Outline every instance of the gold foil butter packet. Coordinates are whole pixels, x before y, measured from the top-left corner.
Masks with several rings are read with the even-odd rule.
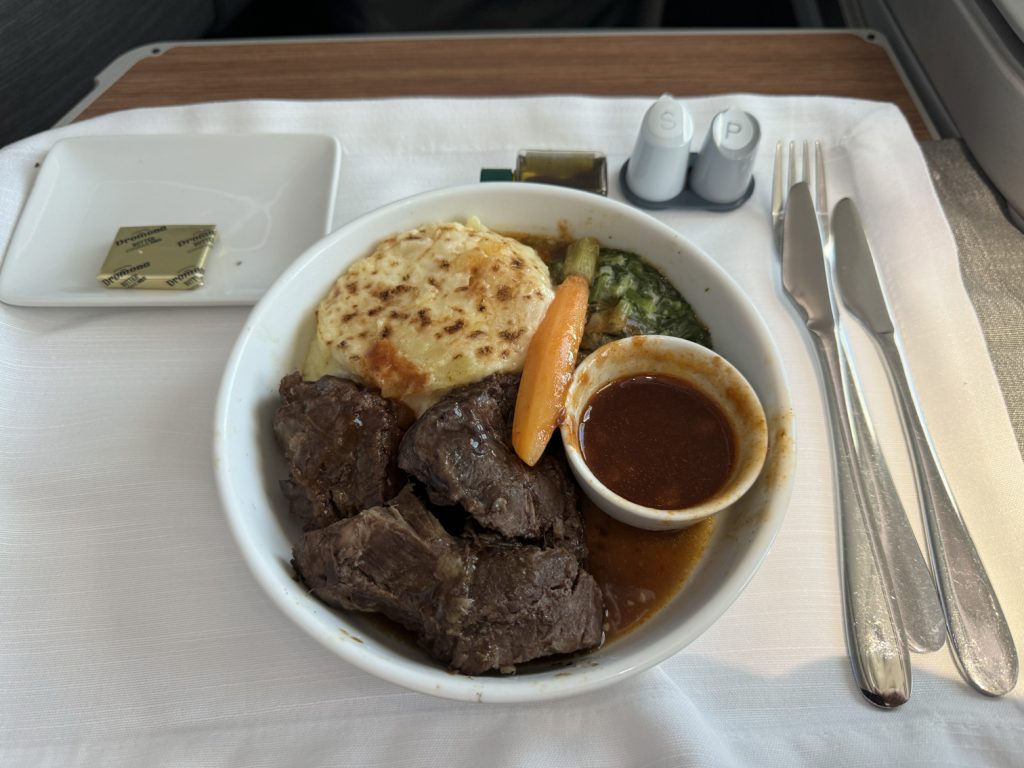
[[[106,288],[121,289],[190,290],[203,286],[206,260],[217,237],[215,225],[200,225],[157,225],[120,228],[97,277],[98,281]]]

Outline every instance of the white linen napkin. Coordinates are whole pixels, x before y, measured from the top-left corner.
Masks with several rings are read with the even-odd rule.
[[[772,150],[776,139],[820,138],[826,146],[831,201],[850,194],[860,206],[940,457],[1019,644],[1024,643],[1023,466],[976,318],[961,281],[955,247],[919,148],[896,106],[852,100],[733,95],[687,100],[701,138],[713,114],[734,104],[756,115],[763,131],[753,198],[734,213],[655,212],[729,270],[761,312],[785,360],[797,416],[798,469],[788,517],[769,557],[738,602],[698,641],[658,667],[599,693],[541,705],[501,707],[450,702],[398,689],[336,658],[289,622],[259,589],[230,537],[214,488],[210,449],[213,405],[222,367],[247,314],[244,308],[88,309],[0,307],[0,741],[0,764],[7,766],[127,765],[594,766],[747,765],[1018,764],[1024,736],[1024,692],[989,701],[964,685],[947,650],[914,657],[914,696],[899,710],[884,713],[867,704],[853,686],[843,638],[829,447],[822,398],[808,339],[778,285],[769,219]],[[322,132],[337,136],[343,147],[334,226],[409,194],[476,180],[481,167],[510,167],[519,148],[597,149],[608,154],[612,197],[622,199],[617,177],[650,99],[547,97],[512,99],[409,99],[339,102],[246,102],[121,112],[47,132],[0,150],[0,253],[4,253],[38,166],[56,139],[87,134],[277,132]],[[886,379],[869,341],[852,319],[847,323],[879,436],[915,528],[921,533],[912,476]]]

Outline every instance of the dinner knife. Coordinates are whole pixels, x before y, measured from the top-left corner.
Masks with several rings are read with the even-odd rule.
[[[870,249],[855,203],[848,198],[839,201],[832,215],[837,281],[847,306],[869,331],[881,352],[893,387],[913,461],[921,508],[953,654],[965,679],[980,692],[998,697],[1014,689],[1018,675],[1018,658],[1007,622],[941,467],[903,357],[901,346],[879,280]]]
[[[911,692],[911,669],[902,620],[897,603],[891,599],[891,579],[879,552],[874,548],[865,511],[867,496],[862,479],[853,466],[855,453],[852,427],[847,406],[847,382],[840,359],[838,324],[831,298],[819,230],[809,186],[803,181],[793,186],[788,197],[784,219],[782,270],[783,287],[808,327],[824,380],[838,498],[840,570],[842,580],[846,639],[854,677],[864,696],[880,707],[896,707],[908,700]]]

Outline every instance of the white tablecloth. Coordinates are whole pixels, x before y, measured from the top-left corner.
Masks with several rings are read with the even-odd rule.
[[[734,213],[659,212],[655,215],[689,237],[733,274],[762,313],[785,359],[798,419],[798,469],[789,513],[773,550],[745,593],[708,632],[665,664],[602,692],[544,705],[503,707],[449,702],[395,688],[337,659],[290,623],[259,589],[235,548],[216,496],[210,454],[213,403],[223,363],[247,313],[244,308],[82,309],[0,307],[0,764],[7,766],[128,765],[590,766],[763,765],[1023,765],[1024,691],[988,700],[963,683],[947,650],[914,658],[914,697],[897,711],[880,711],[865,702],[853,685],[843,639],[829,452],[822,400],[808,342],[775,279],[768,213],[772,148],[777,138],[821,138],[826,144],[832,200],[854,195],[875,248],[940,456],[1016,637],[1024,643],[1024,471],[982,338],[960,278],[955,246],[913,135],[894,105],[833,99],[734,96],[688,100],[700,138],[716,111],[737,104],[759,118],[763,132],[754,198]],[[51,131],[0,150],[0,253],[5,250],[39,163],[57,138],[86,134],[293,131],[333,133],[344,146],[334,225],[411,193],[476,180],[481,167],[509,167],[520,148],[588,148],[608,153],[613,197],[622,198],[616,178],[649,100],[552,97],[491,100],[395,100],[321,103],[251,102],[125,112]],[[919,534],[913,481],[886,381],[871,345],[851,320],[851,333],[881,441]]]

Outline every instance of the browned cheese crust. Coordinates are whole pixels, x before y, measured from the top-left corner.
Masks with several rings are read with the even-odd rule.
[[[455,386],[479,380],[494,373],[517,372],[522,366],[528,344],[554,294],[547,266],[531,247],[486,229],[454,223],[423,226],[382,240],[371,254],[355,262],[338,280],[317,310],[317,330],[303,373],[310,380],[327,373],[351,376],[379,389],[385,397],[402,400],[419,413]]]

